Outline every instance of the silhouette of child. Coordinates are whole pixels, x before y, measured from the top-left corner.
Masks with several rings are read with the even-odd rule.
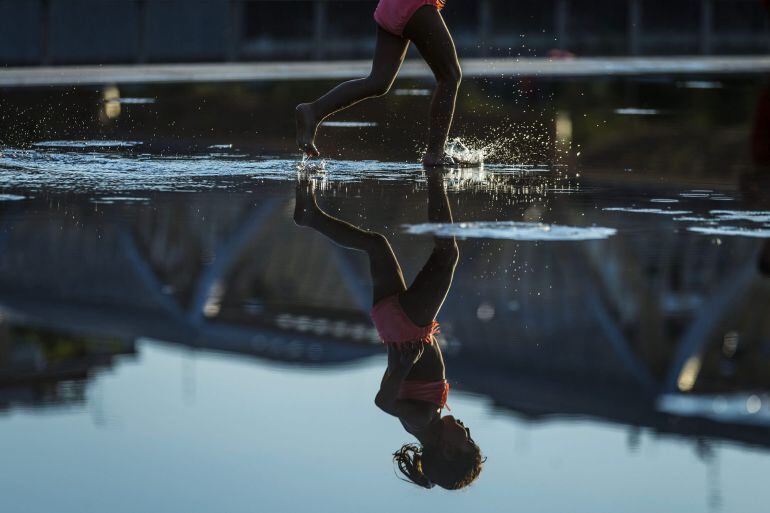
[[[455,238],[434,238],[434,248],[430,257],[411,285],[407,287],[399,264],[386,237],[382,234],[361,229],[327,214],[318,206],[311,185],[301,181],[297,188],[294,220],[298,225],[310,227],[326,236],[340,246],[366,252],[369,258],[373,292],[372,319],[388,351],[388,365],[374,403],[385,412],[398,418],[406,430],[417,438],[421,445],[407,444],[392,455],[400,470],[411,482],[430,489],[436,484],[447,489],[459,489],[471,483],[480,473],[483,461],[479,448],[462,422],[450,415],[441,416],[449,388],[445,375],[445,366],[441,350],[434,336],[439,326],[435,320],[449,290],[459,255]],[[428,171],[428,217],[431,222],[453,222],[442,178],[438,171]]]
[[[422,159],[423,164],[429,166],[452,165],[452,159],[445,154],[445,146],[452,121],[457,93],[461,79],[461,71],[453,41],[439,11],[444,6],[444,0],[380,0],[373,16],[377,24],[376,44],[371,71],[367,77],[344,82],[313,102],[300,104],[296,108],[297,143],[301,151],[310,156],[319,156],[315,141],[317,127],[325,118],[364,99],[385,95],[394,81],[405,56],[410,40],[414,43],[432,71],[437,82],[430,105],[430,124],[427,150]]]

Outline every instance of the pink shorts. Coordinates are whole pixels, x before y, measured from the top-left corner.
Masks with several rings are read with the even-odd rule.
[[[382,341],[387,344],[400,344],[419,341],[430,344],[438,330],[438,324],[435,320],[428,326],[417,326],[408,317],[401,306],[397,295],[392,295],[376,303],[371,311],[371,318]]]
[[[387,31],[402,38],[404,28],[416,10],[425,5],[435,5],[439,10],[444,7],[445,0],[380,0],[374,12],[374,18],[378,25]]]

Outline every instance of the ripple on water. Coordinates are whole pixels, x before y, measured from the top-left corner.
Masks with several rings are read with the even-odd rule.
[[[617,233],[617,229],[593,226],[589,227],[581,227],[509,221],[491,222],[437,223],[428,223],[409,225],[403,225],[405,232],[412,234],[429,234],[446,237],[503,239],[525,241],[578,241],[607,239]]]

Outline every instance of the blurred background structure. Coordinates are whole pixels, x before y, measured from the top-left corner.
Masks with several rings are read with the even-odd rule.
[[[375,29],[372,13],[376,4],[375,0],[0,0],[0,65],[31,65],[272,60],[349,59],[368,57],[373,49]],[[714,55],[767,53],[770,48],[770,25],[764,0],[552,0],[537,2],[520,0],[450,0],[443,12],[463,57],[546,55],[554,50],[583,55],[673,55],[691,54]]]

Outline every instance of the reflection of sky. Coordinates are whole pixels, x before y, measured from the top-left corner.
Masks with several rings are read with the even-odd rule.
[[[390,453],[409,439],[396,420],[379,412],[372,403],[385,360],[376,358],[358,367],[328,371],[309,371],[144,343],[138,360],[127,360],[90,384],[88,411],[45,414],[17,411],[0,420],[0,470],[0,507],[1,511],[114,512],[158,511],[171,512],[393,511],[399,509],[441,511],[579,511],[594,512],[708,511],[714,483],[719,487],[722,511],[764,511],[770,495],[763,481],[770,468],[770,453],[736,446],[720,445],[709,463],[697,458],[694,443],[642,433],[636,449],[630,449],[628,429],[585,421],[553,421],[533,425],[493,411],[487,402],[457,393],[449,395],[453,413],[466,422],[489,459],[479,482],[463,492],[425,491],[396,480],[389,459]]]

